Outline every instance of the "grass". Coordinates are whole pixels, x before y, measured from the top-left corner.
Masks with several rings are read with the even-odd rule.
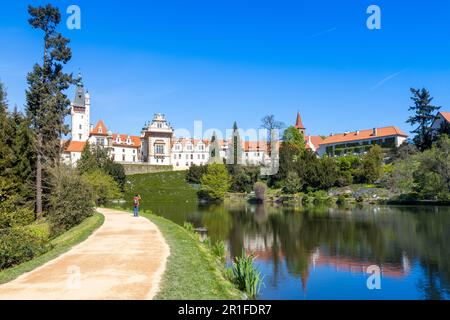
[[[157,225],[163,234],[170,248],[171,252],[163,278],[161,289],[155,299],[160,300],[210,300],[217,299],[224,300],[241,299],[243,295],[224,276],[224,267],[198,239],[195,234],[184,229],[180,226],[162,217],[147,213],[141,214]]]
[[[132,175],[127,177],[128,182],[125,194],[125,199],[130,201],[136,193],[141,195],[143,206],[148,201],[163,203],[171,203],[175,200],[179,200],[185,202],[197,202],[196,190],[186,182],[186,171],[175,171],[173,172],[155,173]]]
[[[24,273],[29,272],[68,251],[73,247],[86,239],[98,228],[104,223],[104,216],[98,213],[97,213],[86,219],[78,225],[50,241],[52,248],[51,250],[31,260],[10,268],[0,271],[0,284],[12,281]]]

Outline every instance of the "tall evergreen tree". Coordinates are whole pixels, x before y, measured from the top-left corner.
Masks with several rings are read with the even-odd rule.
[[[27,78],[29,87],[26,93],[27,103],[26,110],[36,137],[36,172],[35,176],[36,210],[37,217],[41,217],[43,209],[43,196],[42,192],[43,180],[43,168],[46,164],[51,167],[59,163],[61,151],[61,135],[68,133],[68,129],[64,122],[65,116],[69,114],[70,101],[63,92],[73,83],[72,75],[63,72],[63,67],[71,58],[72,54],[68,44],[69,40],[65,38],[56,30],[61,20],[60,10],[50,5],[35,7],[29,5],[28,12],[31,17],[28,21],[33,28],[44,32],[43,56],[42,65],[36,63]]]
[[[11,172],[11,160],[13,156],[12,151],[10,147],[11,143],[11,134],[10,117],[8,111],[7,95],[3,83],[0,82],[0,177],[6,178],[10,176]]]
[[[430,95],[429,91],[425,88],[419,89],[410,88],[412,95],[411,99],[415,104],[409,108],[409,111],[413,111],[414,115],[408,118],[407,122],[413,126],[417,125],[417,128],[412,131],[415,135],[413,140],[418,149],[422,151],[431,148],[433,140],[432,131],[431,126],[436,114],[440,107],[432,105],[431,103],[433,99]]]

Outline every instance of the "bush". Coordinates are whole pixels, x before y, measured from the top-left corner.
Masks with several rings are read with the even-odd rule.
[[[216,242],[213,246],[212,244],[211,249],[212,254],[218,258],[223,262],[225,262],[226,258],[226,254],[225,245],[223,241],[218,241],[220,242]]]
[[[98,206],[104,205],[110,200],[116,199],[120,197],[120,192],[119,187],[116,181],[109,175],[98,169],[91,172],[86,173],[82,176],[84,181],[91,186],[97,207]]]
[[[188,222],[184,222],[183,227],[185,230],[191,233],[194,233],[195,231],[194,225],[193,224]]]
[[[199,197],[207,200],[216,201],[220,201],[224,199],[225,194],[228,190],[230,186],[230,178],[227,170],[224,164],[212,164],[208,165],[207,174],[203,175],[201,179],[201,189],[199,193]]]
[[[48,214],[48,218],[52,229],[52,233],[56,234],[69,229],[78,224],[94,213],[94,196],[91,185],[88,184],[85,179],[78,175],[76,171],[66,166],[62,166],[52,170],[52,193],[50,199],[50,210]]]
[[[233,263],[231,278],[232,282],[239,288],[239,290],[243,291],[251,298],[255,298],[259,294],[261,286],[263,283],[263,278],[260,272],[255,268],[253,262],[256,256],[252,255],[246,255],[244,251],[241,257],[236,257]]]
[[[258,202],[263,202],[265,201],[267,188],[266,184],[262,182],[256,182],[253,188],[253,189],[255,193],[255,197]]]
[[[294,194],[300,192],[302,188],[302,183],[297,173],[295,172],[289,172],[285,181],[282,189],[284,193],[289,194]]]
[[[37,228],[33,227],[19,227],[0,230],[0,270],[5,269],[30,260],[37,256],[42,254],[47,251],[50,247],[48,243],[48,233],[43,232],[42,229]]]
[[[189,169],[186,176],[186,181],[189,183],[196,184],[200,184],[202,176],[207,173],[208,165],[202,165],[198,166],[194,164]]]

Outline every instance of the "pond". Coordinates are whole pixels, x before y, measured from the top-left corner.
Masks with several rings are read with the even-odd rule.
[[[207,235],[212,242],[225,241],[229,260],[245,251],[256,253],[255,263],[264,277],[264,285],[258,299],[450,299],[450,207],[375,206],[342,208],[322,206],[292,208],[270,205],[254,205],[245,203],[202,206],[193,200],[180,203],[152,202],[144,204],[156,214],[161,215],[181,225],[186,221],[207,229]],[[380,277],[376,278],[378,269]]]

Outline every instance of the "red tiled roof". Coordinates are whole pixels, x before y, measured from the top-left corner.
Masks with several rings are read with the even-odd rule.
[[[108,131],[102,120],[99,120],[96,126],[95,127],[91,132],[91,134],[96,135],[100,135],[107,136],[107,131]],[[100,129],[101,127],[101,131]]]
[[[439,112],[446,121],[450,123],[450,112],[445,112],[441,111],[443,112]]]
[[[407,137],[409,136],[398,128],[394,126],[387,126],[389,127],[376,128],[377,132],[376,137],[373,133],[373,129],[363,130],[355,132],[336,134],[326,137],[321,144],[323,145],[328,144],[332,144],[336,143],[356,141],[369,139],[374,138],[386,137],[391,136],[398,136]]]
[[[73,141],[69,141],[64,150],[64,152],[82,152],[86,143],[87,142]]]
[[[119,146],[133,148],[140,148],[141,146],[141,141],[140,137],[136,136],[131,136],[124,134],[113,134],[112,137],[112,141],[114,146]],[[126,143],[128,137],[130,137],[131,141],[131,145]],[[117,143],[117,139],[118,135],[120,139],[120,143]]]
[[[267,142],[265,141],[245,141],[244,144],[244,152],[254,151],[261,152],[266,151],[267,149]]]
[[[305,129],[304,125],[303,125],[301,117],[300,112],[298,112],[296,122],[295,128],[300,129]]]
[[[320,144],[322,144],[324,140],[321,136],[305,136],[306,148],[309,149],[309,145],[308,144],[310,139],[311,141],[311,142],[314,146],[316,150],[319,148]]]

